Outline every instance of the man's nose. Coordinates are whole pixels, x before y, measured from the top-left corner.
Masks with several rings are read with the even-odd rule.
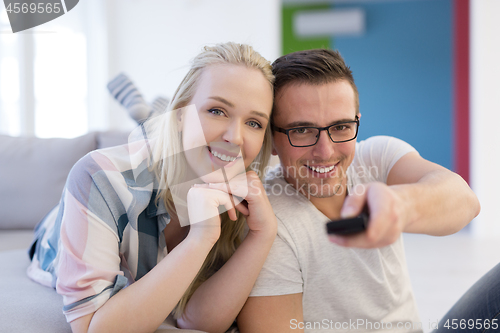
[[[313,145],[313,156],[320,158],[324,160],[329,159],[334,152],[334,147],[335,143],[333,143],[328,134],[327,131],[321,131],[319,135],[319,137],[318,141],[314,147]]]
[[[225,131],[223,135],[223,139],[226,141],[238,146],[242,145],[243,141],[243,135],[242,131],[243,131],[242,125],[238,122],[234,121],[228,127]]]

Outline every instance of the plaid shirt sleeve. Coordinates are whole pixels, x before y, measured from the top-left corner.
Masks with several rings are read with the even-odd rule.
[[[162,231],[166,224],[163,219],[156,218],[164,212],[158,212],[154,206],[153,175],[135,172],[138,168],[145,171],[144,164],[147,158],[139,142],[90,153],[81,159],[73,168],[68,178],[57,213],[53,212],[42,221],[36,231],[36,248],[32,262],[28,270],[28,275],[37,282],[54,287],[63,297],[64,306],[63,310],[68,322],[96,311],[113,295],[127,285],[146,274],[160,260],[167,254]],[[140,184],[134,175],[141,174]]]

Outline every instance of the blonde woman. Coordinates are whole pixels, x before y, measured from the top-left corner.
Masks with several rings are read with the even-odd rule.
[[[148,135],[141,140],[131,141],[126,145],[93,152],[81,159],[71,170],[59,207],[46,217],[37,229],[28,275],[37,282],[54,287],[63,297],[65,314],[73,332],[154,332],[170,313],[174,312],[179,327],[192,328],[213,332],[223,332],[230,327],[246,300],[275,238],[277,227],[275,217],[256,171],[248,171],[251,163],[256,162],[261,175],[270,155],[271,136],[269,126],[273,100],[273,77],[269,63],[249,46],[232,43],[227,43],[205,48],[193,61],[191,68],[178,88],[166,113],[142,128]]]

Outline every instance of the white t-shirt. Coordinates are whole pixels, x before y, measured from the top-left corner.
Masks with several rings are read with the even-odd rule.
[[[267,259],[250,296],[267,296],[303,293],[303,308],[304,322],[290,321],[290,328],[305,328],[305,332],[422,332],[421,326],[406,264],[402,236],[393,244],[382,248],[372,249],[344,248],[328,241],[325,224],[329,219],[323,214],[304,196],[300,194],[284,180],[281,167],[277,166],[266,178],[266,190],[278,221],[278,234]],[[386,183],[388,174],[393,165],[404,155],[416,150],[408,144],[396,138],[377,136],[356,144],[355,157],[347,172],[350,191],[360,190],[356,185],[377,181]]]

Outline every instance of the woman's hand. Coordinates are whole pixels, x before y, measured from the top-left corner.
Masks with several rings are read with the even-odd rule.
[[[250,232],[265,235],[274,238],[277,232],[277,221],[261,181],[254,171],[250,171],[239,175],[230,180],[229,184],[223,183],[212,183],[204,185],[210,189],[217,190],[245,199],[247,206],[242,203],[236,204],[236,209],[247,217],[247,222]]]
[[[228,212],[230,218],[234,220],[236,219],[236,213],[231,199],[229,195],[221,191],[205,187],[196,186],[191,188],[188,192],[187,197],[187,204],[190,227],[190,231],[188,236],[197,237],[201,240],[207,241],[213,244],[219,239],[221,229],[220,225],[219,206],[224,206]]]

